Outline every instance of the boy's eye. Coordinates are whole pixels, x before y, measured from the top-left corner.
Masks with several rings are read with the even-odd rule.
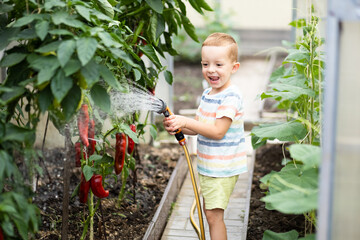
[[[224,64],[216,64],[218,67],[219,65],[219,67],[223,65]]]
[[[208,64],[206,63],[202,63],[203,68],[204,67],[208,66]]]

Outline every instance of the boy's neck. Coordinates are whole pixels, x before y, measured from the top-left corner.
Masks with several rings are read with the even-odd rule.
[[[228,83],[224,88],[219,89],[221,90],[212,88],[211,89],[208,94],[209,95],[214,95],[220,93],[224,91],[230,87],[232,84],[230,79]]]

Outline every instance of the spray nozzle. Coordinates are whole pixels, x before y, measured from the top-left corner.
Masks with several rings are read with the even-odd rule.
[[[172,113],[163,100],[159,99],[162,105],[162,108],[156,113],[162,114],[166,117],[168,117],[173,114]],[[178,141],[180,145],[184,145],[186,142],[185,143],[185,138],[183,134],[181,129],[179,129],[175,131],[175,136]]]
[[[162,105],[161,109],[156,113],[160,114],[165,113],[167,109],[167,106],[165,102],[161,99],[159,99]]]

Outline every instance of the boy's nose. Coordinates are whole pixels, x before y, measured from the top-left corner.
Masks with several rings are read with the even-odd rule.
[[[214,66],[212,65],[210,65],[208,69],[209,72],[214,72],[215,70]]]

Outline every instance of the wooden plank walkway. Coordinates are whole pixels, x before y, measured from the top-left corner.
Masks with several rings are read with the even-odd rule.
[[[256,122],[260,121],[263,102],[257,96],[266,90],[268,80],[276,62],[276,55],[272,55],[269,60],[256,58],[246,58],[240,61],[241,65],[238,71],[232,77],[233,83],[237,85],[242,92],[244,98],[245,124],[245,131],[249,131],[252,129],[247,128],[248,123]],[[230,200],[228,207],[225,212],[225,220],[229,240],[245,240],[246,238],[249,210],[251,189],[255,152],[251,146],[251,139],[248,132],[246,139],[247,146],[248,160],[248,172],[240,176]],[[189,215],[194,196],[191,182],[189,174],[188,174],[178,196],[177,200],[174,204],[173,210],[162,236],[161,240],[193,240],[198,239],[197,235],[191,224]],[[205,216],[204,217],[206,235],[206,239],[210,240],[210,238]],[[194,147],[193,142],[189,141],[188,145],[190,153]],[[196,222],[198,222],[197,209],[195,213]],[[193,157],[194,162],[197,160]]]
[[[249,171],[240,175],[235,187],[233,194],[231,196],[228,207],[225,211],[224,217],[227,228],[228,238],[230,240],[235,240],[246,239],[247,226],[249,213],[249,209],[253,168],[254,158],[255,154],[251,147],[249,136],[246,140],[248,148],[248,165]],[[172,213],[169,219],[163,234],[161,240],[196,240],[198,237],[190,221],[190,209],[194,199],[194,194],[191,182],[190,174],[188,173],[173,208]],[[204,213],[203,215],[206,234],[206,239],[210,240],[209,229]],[[194,214],[197,225],[199,226],[198,219],[197,209]],[[192,159],[195,165],[196,158],[193,155]]]

